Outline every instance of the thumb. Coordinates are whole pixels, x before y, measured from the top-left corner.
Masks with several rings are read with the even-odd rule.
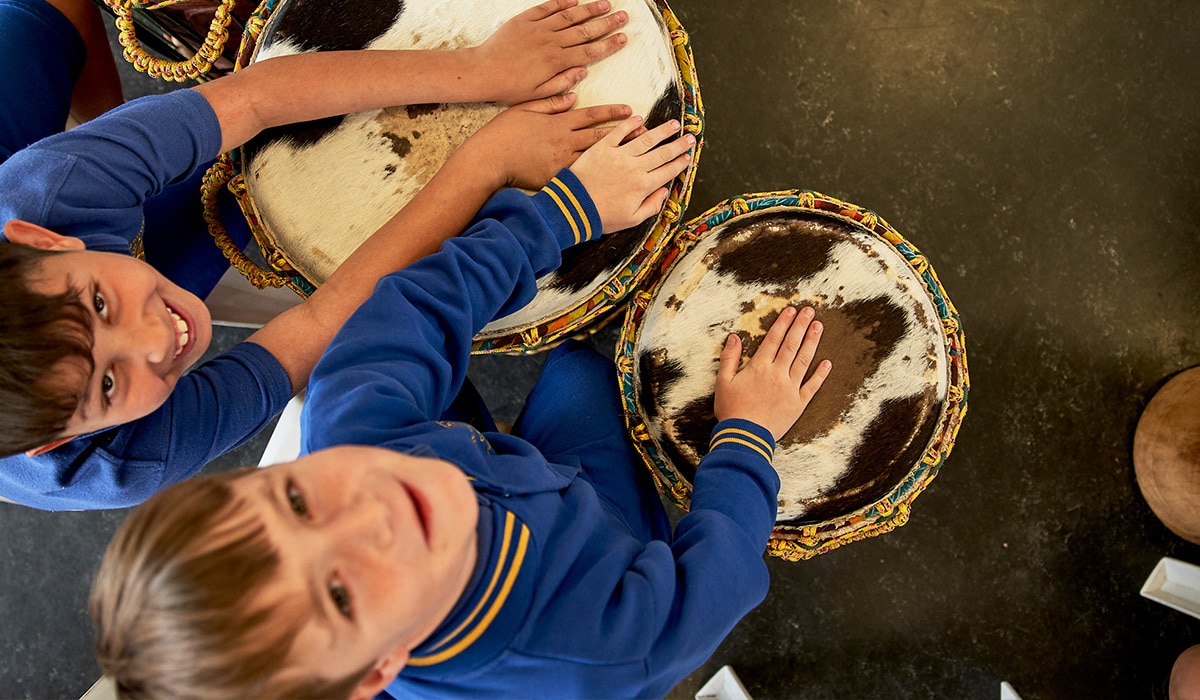
[[[558,114],[569,110],[575,104],[577,97],[575,93],[562,93],[516,105],[512,108],[532,112],[547,114]]]

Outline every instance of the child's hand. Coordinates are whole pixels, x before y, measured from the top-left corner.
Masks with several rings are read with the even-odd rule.
[[[821,361],[806,382],[804,378],[811,365],[822,330],[822,323],[813,320],[814,309],[807,307],[798,312],[794,307],[787,307],[781,313],[764,338],[759,348],[742,369],[738,371],[742,347],[739,336],[731,333],[721,354],[715,390],[714,411],[718,420],[737,418],[749,420],[766,428],[777,441],[792,427],[831,371],[831,363],[827,360]]]
[[[494,100],[509,105],[565,92],[587,75],[584,67],[618,51],[628,41],[624,33],[610,34],[629,20],[625,11],[604,15],[612,8],[608,0],[578,5],[579,0],[548,0],[510,19],[474,51],[478,57],[481,75]]]
[[[572,92],[517,105],[501,113],[468,139],[459,151],[471,158],[478,168],[495,168],[496,187],[510,186],[533,190],[540,189],[561,169],[570,165],[586,150],[612,130],[612,126],[599,126],[628,117],[631,111],[628,105],[605,105],[572,110],[576,97]]]
[[[657,144],[680,131],[680,122],[673,120],[648,131],[642,130],[642,117],[634,116],[617,125],[595,145],[583,153],[571,168],[591,197],[601,218],[604,234],[635,226],[660,210],[670,191],[664,186],[687,168],[696,138],[690,133],[661,145]],[[642,132],[625,142],[627,138],[638,131]]]

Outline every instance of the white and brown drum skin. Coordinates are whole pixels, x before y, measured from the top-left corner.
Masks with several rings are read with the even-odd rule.
[[[721,205],[684,226],[647,291],[638,293],[626,319],[618,360],[628,420],[635,444],[666,493],[685,508],[691,483],[714,426],[713,392],[721,348],[728,332],[740,334],[746,358],[755,351],[783,307],[812,305],[824,326],[818,357],[832,360],[832,372],[802,417],[777,444],[773,463],[781,478],[777,524],[769,551],[787,559],[806,558],[851,541],[889,530],[907,521],[911,501],[932,478],[949,451],[966,406],[967,372],[958,317],[925,259],[876,215],[821,194],[796,191],[741,197]]]
[[[242,203],[269,260],[285,260],[284,271],[298,274],[302,291],[320,284],[355,248],[415,195],[459,145],[503,108],[495,104],[443,104],[394,107],[270,130],[246,145],[238,155],[247,193]],[[538,295],[526,308],[491,323],[477,339],[476,352],[526,352],[545,348],[601,317],[606,317],[653,266],[687,206],[696,160],[673,184],[670,198],[661,213],[640,226],[568,250],[560,270],[540,281]],[[307,51],[395,48],[449,49],[480,44],[509,18],[536,4],[536,0],[350,0],[333,4],[323,0],[282,0],[265,24],[253,60]],[[575,89],[579,106],[626,102],[652,126],[675,117],[699,140],[702,133],[702,111],[687,37],[665,3],[645,0],[613,0],[613,9],[629,12],[626,47],[590,68],[587,76]]]

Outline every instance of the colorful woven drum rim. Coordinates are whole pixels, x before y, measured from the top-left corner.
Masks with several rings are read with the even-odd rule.
[[[601,321],[612,315],[653,270],[669,245],[689,202],[703,140],[704,122],[702,101],[689,37],[664,0],[655,0],[668,31],[682,82],[683,113],[681,121],[684,132],[693,134],[696,139],[689,167],[673,181],[663,209],[641,247],[621,270],[591,297],[560,316],[518,333],[476,340],[472,348],[473,354],[526,354],[544,350],[569,337],[595,329]]]
[[[616,354],[626,423],[634,447],[650,469],[660,491],[685,511],[689,506],[691,486],[676,476],[650,434],[639,401],[637,383],[626,379],[632,377],[636,363],[635,352],[641,329],[640,322],[656,292],[680,257],[708,231],[735,217],[761,210],[784,207],[819,213],[848,223],[882,241],[894,249],[918,277],[941,320],[948,361],[948,391],[936,429],[920,462],[885,496],[869,506],[821,523],[796,527],[776,527],[768,544],[767,553],[791,561],[807,559],[852,542],[888,532],[908,522],[912,503],[937,474],[952,449],[967,408],[969,380],[964,338],[958,314],[927,259],[880,216],[860,207],[810,190],[790,190],[746,195],[721,202],[682,227],[673,246],[662,259],[651,287],[637,292],[627,312]]]

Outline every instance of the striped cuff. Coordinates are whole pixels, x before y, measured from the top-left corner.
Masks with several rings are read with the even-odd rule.
[[[740,419],[728,419],[717,424],[710,439],[709,452],[719,448],[739,450],[761,456],[768,464],[772,463],[775,442],[769,431],[753,422]]]
[[[582,242],[599,238],[602,233],[602,225],[597,211],[584,187],[569,169],[563,169],[543,188],[533,197],[535,204],[547,221],[553,225],[556,238],[564,249]],[[560,227],[555,222],[563,222]]]

